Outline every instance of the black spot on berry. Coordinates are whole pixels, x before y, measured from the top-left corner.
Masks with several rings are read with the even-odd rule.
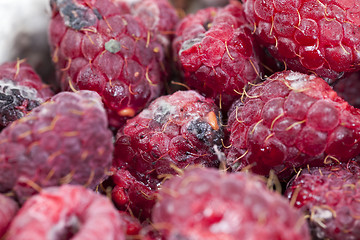
[[[73,0],[52,0],[51,4],[53,8],[58,9],[58,10],[64,21],[65,25],[76,30],[81,30],[82,28],[89,27],[95,24],[97,19],[99,19],[99,15],[102,19],[102,17],[100,14],[97,10],[92,10],[84,6],[80,5]]]

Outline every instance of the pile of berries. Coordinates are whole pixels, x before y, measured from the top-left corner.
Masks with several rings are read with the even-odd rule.
[[[133,239],[156,240],[279,239],[303,240],[318,239],[360,239],[360,37],[360,0],[258,0],[200,1],[187,10],[188,1],[148,0],[48,0],[50,11],[48,32],[54,79],[42,79],[23,58],[0,64],[0,240],[40,239],[118,240]],[[193,9],[202,3],[207,7]]]

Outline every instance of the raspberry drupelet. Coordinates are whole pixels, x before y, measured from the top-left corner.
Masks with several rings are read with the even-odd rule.
[[[34,108],[38,106],[51,97],[53,93],[49,86],[43,83],[40,78],[29,64],[25,63],[24,60],[17,60],[19,61],[3,63],[0,67],[0,129],[1,129],[7,126],[12,122],[23,117]]]
[[[223,8],[214,8],[212,7],[200,10],[194,14],[190,14],[179,23],[176,30],[176,36],[173,44],[174,56],[177,56],[177,61],[183,75],[185,83],[192,89],[198,90],[202,94],[215,100],[225,113],[234,100],[239,98],[244,87],[248,82],[252,83],[259,80],[260,71],[257,47],[254,43],[253,38],[245,20],[242,6],[239,2],[231,1],[232,2]]]
[[[260,84],[251,88],[244,96],[244,98],[236,102],[229,113],[228,129],[230,136],[226,151],[227,161],[233,170],[239,170],[245,167],[250,167],[252,171],[267,176],[272,169],[282,180],[289,179],[294,170],[305,167],[309,164],[311,166],[320,166],[333,161],[345,162],[359,154],[360,148],[358,140],[360,136],[360,110],[353,107],[337,95],[323,79],[312,75],[289,71],[276,73]]]
[[[116,129],[123,125],[127,119],[134,116],[139,112],[151,101],[163,93],[166,74],[164,67],[165,54],[167,46],[164,45],[164,41],[159,40],[158,33],[160,26],[156,26],[152,29],[147,28],[142,19],[132,16],[129,4],[124,1],[115,1],[105,0],[101,1],[69,0],[52,0],[51,5],[53,14],[49,29],[49,37],[55,65],[56,64],[58,79],[63,90],[78,89],[94,90],[101,96],[108,114],[109,124]]]
[[[26,116],[14,122],[3,130],[0,134],[0,193],[12,192],[21,204],[30,196],[45,187],[66,184],[81,184],[94,189],[105,177],[111,165],[113,150],[113,135],[109,129],[105,111],[100,96],[94,91],[82,90],[75,93],[67,92],[59,93],[46,102],[34,109]]]
[[[163,96],[155,100],[137,116],[127,121],[126,125],[118,131],[114,155],[113,166],[120,169],[113,180],[118,184],[116,196],[126,196],[120,201],[125,207],[129,204],[134,213],[141,212],[144,217],[151,208],[143,206],[152,206],[155,201],[154,196],[158,186],[165,177],[171,174],[176,174],[176,169],[182,169],[193,164],[199,164],[209,167],[219,167],[219,161],[214,148],[220,149],[222,145],[223,131],[219,109],[212,100],[204,97],[192,90],[187,91],[177,91],[171,95]],[[133,204],[145,200],[151,203]]]
[[[326,80],[330,83],[342,77],[344,74],[360,70],[360,6],[358,0],[349,0],[345,1],[339,0],[244,0],[244,7],[247,20],[253,25],[253,29],[259,41],[277,60],[282,61],[287,65],[288,69],[305,73],[315,73]]]

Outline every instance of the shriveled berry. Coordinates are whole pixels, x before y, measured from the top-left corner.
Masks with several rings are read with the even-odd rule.
[[[142,217],[148,217],[151,207],[154,203],[155,192],[163,179],[170,174],[176,174],[176,168],[182,169],[193,164],[200,164],[209,167],[218,167],[219,161],[214,150],[214,146],[221,148],[221,141],[223,134],[219,110],[213,101],[202,96],[193,90],[187,91],[178,91],[171,95],[163,96],[155,100],[137,116],[129,120],[125,126],[118,131],[113,162],[114,167],[122,169],[115,176],[119,174],[124,175],[120,180],[124,182],[129,178],[129,182],[125,184],[119,184],[119,187],[125,191],[128,202],[123,201],[124,206],[130,206],[133,212],[137,213],[141,213]],[[150,203],[145,205],[144,201]],[[113,189],[117,191],[118,187]]]

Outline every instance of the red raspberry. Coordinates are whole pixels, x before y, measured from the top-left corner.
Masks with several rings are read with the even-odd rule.
[[[159,201],[153,209],[153,226],[164,226],[160,230],[167,239],[207,239],[212,240],[225,239],[229,240],[242,239],[296,239],[300,240],[310,239],[309,232],[305,220],[300,212],[290,206],[286,199],[277,193],[269,191],[259,177],[246,172],[227,174],[214,169],[206,169],[196,168],[187,171],[181,176],[174,177],[164,183],[159,195]]]
[[[360,72],[355,72],[357,73],[354,73],[350,76],[346,78],[340,80],[336,82],[333,88],[336,93],[345,100],[351,105],[357,108],[360,108],[360,94],[359,96],[360,90]]]
[[[80,186],[64,185],[60,187],[53,187],[45,189],[38,194],[30,198],[19,211],[10,226],[6,240],[39,239],[68,239],[91,240],[107,239],[110,240],[125,240],[126,230],[125,222],[121,218],[118,212],[109,200],[105,197]]]
[[[358,0],[349,0],[345,1],[339,0],[246,0],[244,6],[247,20],[252,24],[255,32],[262,45],[266,47],[273,56],[280,61],[284,61],[289,69],[306,73],[315,73],[331,82],[341,77],[346,72],[352,72],[360,70],[360,6]]]
[[[83,90],[76,93],[66,92],[57,94],[47,102],[34,109],[25,117],[14,122],[2,131],[0,135],[0,192],[13,191],[21,203],[42,187],[53,186],[66,183],[81,184],[94,188],[105,176],[105,172],[111,165],[113,146],[111,131],[107,128],[108,124],[105,111],[102,104],[99,95],[95,92]]]
[[[131,16],[128,6],[124,1],[115,1],[105,0],[101,1],[69,0],[51,0],[53,14],[50,26],[50,41],[53,54],[53,59],[56,64],[62,89],[67,90],[71,88],[93,90],[99,93],[105,105],[109,118],[110,125],[117,128],[124,124],[127,118],[132,117],[142,109],[152,100],[162,94],[165,76],[162,66],[164,59],[164,46],[158,41],[157,36],[152,30],[146,28],[140,19]]]
[[[176,173],[175,168],[184,168],[192,164],[200,164],[210,167],[218,167],[219,162],[214,150],[215,145],[220,148],[223,135],[222,128],[219,117],[219,110],[212,100],[206,98],[194,91],[178,91],[171,95],[160,97],[153,102],[137,116],[129,120],[125,126],[118,131],[114,155],[113,166],[123,169],[116,174],[120,174],[119,180],[114,179],[130,200],[130,207],[138,202],[141,203],[136,207],[141,209],[142,215],[146,218],[154,202],[154,194],[163,178],[167,175]],[[131,210],[137,213],[135,205]],[[144,201],[150,204],[143,204]],[[124,183],[119,184],[120,180]]]
[[[10,198],[5,196],[5,195],[0,194],[0,240],[6,232],[12,220],[15,216],[18,210],[18,206],[16,202]]]
[[[358,140],[360,136],[360,110],[351,106],[338,96],[324,80],[318,77],[290,71],[285,71],[273,75],[264,82],[252,88],[246,93],[247,97],[242,101],[238,101],[233,105],[229,115],[228,130],[230,134],[230,146],[227,150],[227,162],[235,171],[247,166],[257,173],[267,175],[272,168],[281,179],[288,179],[295,168],[305,168],[307,164],[320,166],[327,162],[335,160],[345,162],[360,153]]]
[[[184,75],[185,83],[191,88],[199,91],[209,97],[215,99],[220,106],[226,111],[234,100],[239,98],[244,86],[249,82],[255,82],[258,78],[259,73],[258,58],[254,48],[253,38],[244,18],[242,6],[239,2],[232,1],[230,4],[223,8],[209,8],[200,10],[195,14],[190,14],[181,21],[176,30],[176,37],[173,44],[175,54],[178,58],[178,61]]]
[[[351,163],[317,168],[304,169],[289,185],[285,194],[297,208],[302,209],[305,213],[309,215],[309,222],[314,239],[331,239],[335,240],[348,239],[358,239],[360,235],[360,208],[359,193],[360,195],[359,178],[360,168],[356,162],[349,162]]]
[[[53,94],[49,86],[43,83],[40,78],[35,72],[32,67],[23,61],[20,60],[16,62],[10,62],[0,65],[0,128],[6,127],[8,125],[12,122],[24,116],[34,108],[38,106],[52,96]]]

